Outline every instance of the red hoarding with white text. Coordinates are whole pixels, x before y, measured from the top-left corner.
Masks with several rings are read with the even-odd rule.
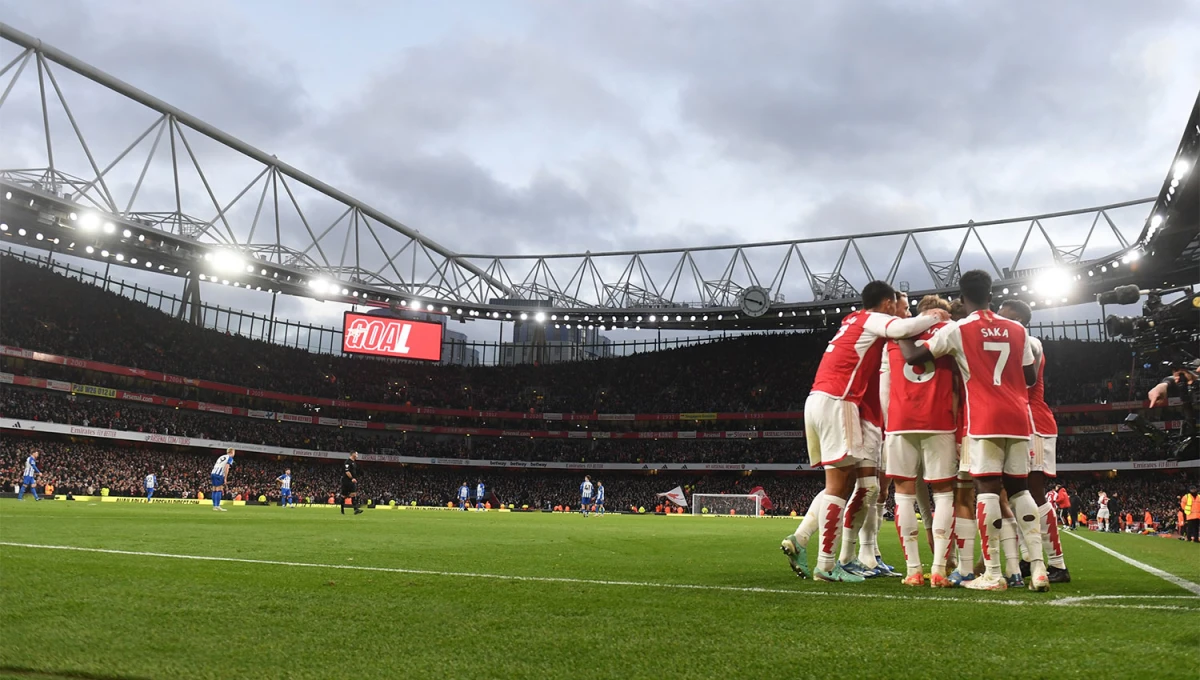
[[[443,329],[442,324],[347,312],[344,316],[343,339],[343,352],[350,354],[361,354],[382,357],[426,361],[440,361],[442,354],[442,335]]]

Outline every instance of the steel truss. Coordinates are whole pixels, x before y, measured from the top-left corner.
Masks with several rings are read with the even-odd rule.
[[[394,302],[417,298],[451,306],[460,316],[493,317],[522,309],[521,301],[548,301],[553,312],[605,314],[621,326],[628,316],[659,314],[658,324],[709,328],[734,325],[742,292],[754,288],[767,291],[771,317],[811,315],[848,306],[868,280],[882,279],[915,292],[950,292],[965,269],[982,268],[992,273],[998,289],[1021,284],[1040,268],[1060,266],[1074,273],[1086,264],[1119,257],[1134,245],[1126,235],[1143,230],[1150,198],[1035,216],[852,235],[829,236],[750,244],[671,249],[541,255],[460,254],[396,219],[142,91],[2,23],[0,37],[19,52],[0,68],[0,122],[5,138],[0,149],[0,183],[60,202],[58,215],[89,209],[106,218],[146,227],[200,251],[232,250],[251,261],[304,279],[328,281],[332,299],[341,291],[361,293],[346,301]],[[90,101],[107,96],[131,111],[127,120],[143,120],[121,146],[84,135],[104,107],[71,108],[76,88]]]

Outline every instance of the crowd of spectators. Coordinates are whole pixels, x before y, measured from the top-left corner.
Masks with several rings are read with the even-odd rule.
[[[776,514],[803,513],[824,484],[817,474],[668,473],[478,469],[363,463],[359,481],[361,494],[374,502],[442,506],[455,501],[460,484],[486,483],[492,503],[541,509],[578,505],[579,485],[585,473],[605,485],[609,510],[652,509],[662,500],[656,496],[680,485],[690,499],[693,494],[746,494],[760,485],[774,505]],[[51,483],[59,494],[96,495],[106,488],[111,496],[144,496],[144,477],[153,472],[157,477],[158,497],[193,498],[210,493],[209,474],[219,451],[203,452],[111,442],[77,442],[8,438],[0,442],[0,479],[6,491],[18,484],[26,457],[34,450],[42,452],[39,462],[43,472],[38,484]],[[1121,499],[1122,509],[1133,513],[1138,520],[1149,510],[1157,522],[1173,523],[1179,496],[1189,483],[1185,475],[1143,472],[1102,479],[1099,473],[1062,474],[1059,478],[1073,498],[1075,508],[1094,518],[1098,491]],[[276,478],[290,467],[293,492],[302,502],[325,503],[337,492],[342,468],[337,461],[302,461],[243,453],[238,453],[227,482],[228,497],[279,499]]]
[[[6,301],[0,312],[0,342],[58,354],[246,386],[308,396],[437,407],[519,411],[637,413],[780,411],[800,410],[829,334],[825,332],[744,336],[708,344],[623,357],[537,366],[468,367],[391,362],[367,358],[321,355],[191,325],[145,305],[6,256],[0,272],[0,293]],[[1051,404],[1125,400],[1140,390],[1128,344],[1048,340],[1047,393]]]
[[[1153,520],[1165,529],[1174,528],[1177,522],[1176,514],[1180,506],[1180,497],[1196,484],[1196,477],[1179,474],[1169,475],[1128,475],[1112,479],[1082,478],[1068,486],[1073,502],[1073,512],[1083,511],[1088,518],[1093,520],[1097,517],[1099,492],[1104,491],[1109,498],[1112,526],[1119,526],[1120,519],[1117,515],[1131,514],[1135,522],[1142,523],[1146,512],[1150,513]]]
[[[210,494],[209,473],[220,451],[200,452],[126,445],[114,442],[74,442],[9,438],[0,442],[0,479],[8,491],[20,482],[25,459],[34,449],[41,452],[39,464],[44,473],[38,484],[51,483],[59,494],[97,495],[107,487],[110,495],[143,496],[145,475],[156,474],[159,497],[194,498],[200,493]],[[484,481],[494,502],[539,508],[577,505],[584,471],[476,469],[363,463],[359,489],[364,497],[376,502],[441,506],[454,501],[460,484],[467,483],[474,493],[475,482]],[[682,485],[690,493],[746,493],[762,484],[780,511],[803,510],[822,486],[816,475],[768,476],[746,476],[730,473],[609,473],[590,472],[595,481],[605,483],[609,509],[654,506],[658,494]],[[336,461],[283,460],[244,452],[237,455],[227,483],[228,496],[257,499],[261,494],[274,501],[279,498],[276,478],[290,467],[293,493],[306,502],[324,503],[338,490],[343,467]]]
[[[0,388],[0,417],[184,437],[324,451],[352,451],[421,457],[569,462],[650,463],[794,463],[808,460],[804,439],[576,439],[442,435],[388,432],[295,423],[168,408],[5,386]],[[1063,437],[1058,442],[1058,462],[1083,463],[1158,460],[1168,456],[1162,445],[1140,435],[1095,434]]]

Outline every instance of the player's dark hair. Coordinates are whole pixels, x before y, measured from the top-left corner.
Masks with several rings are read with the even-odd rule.
[[[1017,320],[1023,325],[1027,326],[1031,323],[1032,315],[1032,311],[1029,305],[1023,301],[1019,300],[1008,300],[1000,305],[1000,309],[1008,308],[1013,310],[1017,315]]]
[[[949,311],[951,316],[951,320],[956,321],[960,320],[966,316],[963,302],[961,297],[950,302],[950,307]]]
[[[862,300],[864,309],[874,309],[878,307],[886,301],[894,301],[896,293],[892,286],[885,282],[876,280],[869,283],[863,288],[862,295]]]
[[[967,301],[979,307],[987,306],[991,299],[992,277],[984,270],[971,270],[962,274],[959,282],[961,295]]]

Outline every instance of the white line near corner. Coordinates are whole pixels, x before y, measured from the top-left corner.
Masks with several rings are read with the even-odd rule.
[[[59,545],[30,544],[0,541],[0,546],[40,550],[53,550],[144,557],[321,569],[329,569],[493,580],[662,589],[765,594],[926,602],[999,605],[1004,606],[1045,606],[1178,611],[1199,611],[1197,607],[1147,604],[1112,604],[1093,602],[1092,599],[1143,599],[1141,596],[1091,596],[1037,600],[1006,600],[965,597],[895,595],[879,593],[807,590],[792,589],[606,580],[559,577],[528,576],[349,565],[309,563],[257,559],[120,550]],[[1196,600],[1187,596],[1146,596],[1144,599],[1173,599]]]
[[[1130,558],[1095,541],[1078,535],[1073,532],[1068,531],[1060,533],[1080,540],[1130,565],[1140,569],[1187,590],[1195,595],[1200,596],[1200,585],[1139,561]]]

